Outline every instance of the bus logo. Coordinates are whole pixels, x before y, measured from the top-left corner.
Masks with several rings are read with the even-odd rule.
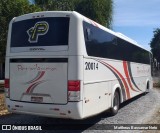
[[[31,43],[37,43],[38,42],[38,38],[41,34],[41,36],[47,34],[49,28],[49,24],[45,21],[39,21],[41,22],[37,22],[34,26],[35,27],[31,27],[28,31],[27,29],[27,32],[29,36],[28,42],[29,41]]]

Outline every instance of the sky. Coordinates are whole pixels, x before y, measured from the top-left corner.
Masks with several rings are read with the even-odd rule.
[[[120,32],[130,38],[136,41],[138,44],[147,49],[150,50],[150,48],[149,44],[153,36],[153,32],[156,28],[160,28],[160,0],[113,0],[114,4],[113,11],[113,22],[112,26],[114,31],[116,32]]]

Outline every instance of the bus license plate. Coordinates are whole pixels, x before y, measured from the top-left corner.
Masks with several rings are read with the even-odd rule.
[[[34,102],[43,102],[43,97],[31,97],[31,101]]]

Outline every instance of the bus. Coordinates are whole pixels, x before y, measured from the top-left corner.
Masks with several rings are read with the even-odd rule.
[[[10,23],[9,26],[6,55],[5,78],[5,88],[6,104],[10,112],[43,116],[57,118],[82,119],[93,116],[102,112],[106,111],[113,115],[117,114],[120,104],[140,94],[147,92],[152,88],[151,65],[151,53],[137,44],[137,43],[123,34],[114,32],[92,20],[74,11],[46,11],[27,14],[13,18]]]

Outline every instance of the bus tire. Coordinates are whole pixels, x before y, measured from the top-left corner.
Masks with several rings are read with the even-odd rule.
[[[111,107],[110,112],[111,115],[113,116],[117,114],[119,109],[120,103],[120,97],[118,91],[115,91],[113,99],[113,107]]]
[[[145,94],[149,93],[150,87],[149,82],[147,82]]]

